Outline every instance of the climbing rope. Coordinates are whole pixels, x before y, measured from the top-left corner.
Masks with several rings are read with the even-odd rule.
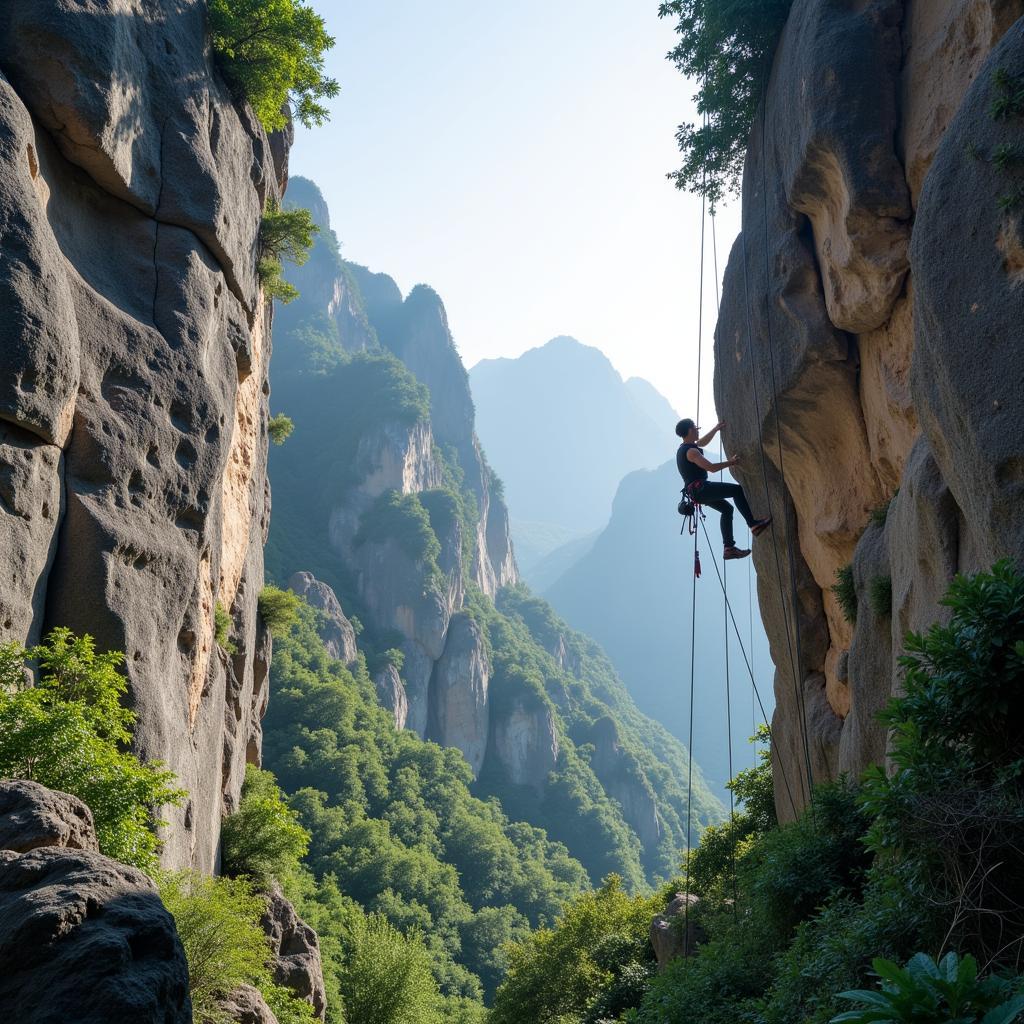
[[[751,687],[764,720],[770,741],[772,737],[771,728],[767,721],[767,714],[757,686],[750,658],[747,653],[733,612],[731,603],[726,595],[725,600],[726,609],[748,674],[751,682]],[[791,807],[795,816],[797,812],[795,800],[784,763],[780,756],[777,760]],[[712,549],[712,560],[721,586],[723,581],[722,575],[719,570],[717,558]],[[705,536],[707,537],[706,526],[704,526]]]
[[[700,573],[697,522],[703,522],[700,506],[695,502],[693,521],[694,551],[694,572],[691,595],[690,674],[688,740],[686,851],[684,909],[684,955],[689,956],[689,929],[690,877],[692,849],[692,798],[695,689],[695,632],[696,586]],[[696,415],[698,424],[700,417],[703,311],[705,244],[706,198],[702,195],[698,316],[697,391],[696,402]],[[706,168],[703,176],[706,184]]]

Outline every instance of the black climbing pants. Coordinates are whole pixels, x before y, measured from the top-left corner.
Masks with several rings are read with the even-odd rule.
[[[739,484],[708,481],[693,493],[693,499],[703,505],[716,510],[721,514],[720,523],[723,541],[726,548],[735,546],[733,526],[733,507],[727,499],[732,499],[748,526],[752,526],[755,521],[743,490]]]

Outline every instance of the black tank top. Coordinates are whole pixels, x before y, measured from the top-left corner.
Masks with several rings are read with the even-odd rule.
[[[703,455],[703,450],[694,443],[684,443],[677,449],[677,468],[687,486],[697,481],[705,482],[708,478],[708,472],[689,460],[687,456],[689,450],[694,449]]]

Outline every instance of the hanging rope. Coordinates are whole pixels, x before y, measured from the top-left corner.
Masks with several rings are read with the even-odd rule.
[[[697,524],[702,514],[696,505],[694,515],[694,572],[691,595],[690,673],[688,743],[686,852],[684,907],[684,955],[689,956],[689,930],[690,874],[692,850],[692,797],[695,688],[695,628],[696,584],[700,574]],[[704,283],[706,194],[702,197],[701,216],[700,267],[699,275],[697,381],[696,414],[698,424],[700,415]],[[706,169],[703,176],[706,183]]]
[[[770,742],[772,737],[772,732],[770,726],[767,722],[767,714],[757,686],[751,662],[743,643],[731,604],[723,587],[723,595],[726,607],[751,684],[758,706],[765,721]],[[797,813],[797,808],[784,762],[780,757],[777,762],[781,771],[784,785],[795,817]],[[721,587],[723,578],[718,566],[718,561],[712,549],[712,561]],[[706,524],[704,530],[707,538]]]

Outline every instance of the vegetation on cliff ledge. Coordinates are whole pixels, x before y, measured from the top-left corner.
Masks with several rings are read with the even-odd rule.
[[[324,19],[300,0],[209,0],[209,12],[213,48],[220,70],[238,96],[248,101],[267,132],[286,128],[290,112],[307,128],[327,121],[328,111],[321,101],[339,93],[339,84],[325,74],[325,54],[336,42],[326,31]]]
[[[158,762],[145,762],[125,749],[131,741],[136,714],[123,705],[128,683],[119,670],[124,658],[120,652],[97,652],[91,636],[75,636],[69,629],[56,628],[37,646],[27,649],[16,643],[0,644],[0,778],[24,778],[81,798],[92,812],[101,851],[114,859],[148,870],[154,867],[159,846],[154,810],[161,805],[177,803],[185,794],[174,787],[174,775]],[[39,668],[36,686],[27,685],[33,667]]]
[[[700,84],[695,98],[702,123],[680,125],[676,138],[684,159],[683,167],[669,175],[678,187],[707,197],[713,207],[729,193],[739,195],[749,135],[767,82],[774,51],[793,0],[672,0],[660,4],[658,16],[677,18],[676,31],[680,41],[667,56],[684,75]]]

